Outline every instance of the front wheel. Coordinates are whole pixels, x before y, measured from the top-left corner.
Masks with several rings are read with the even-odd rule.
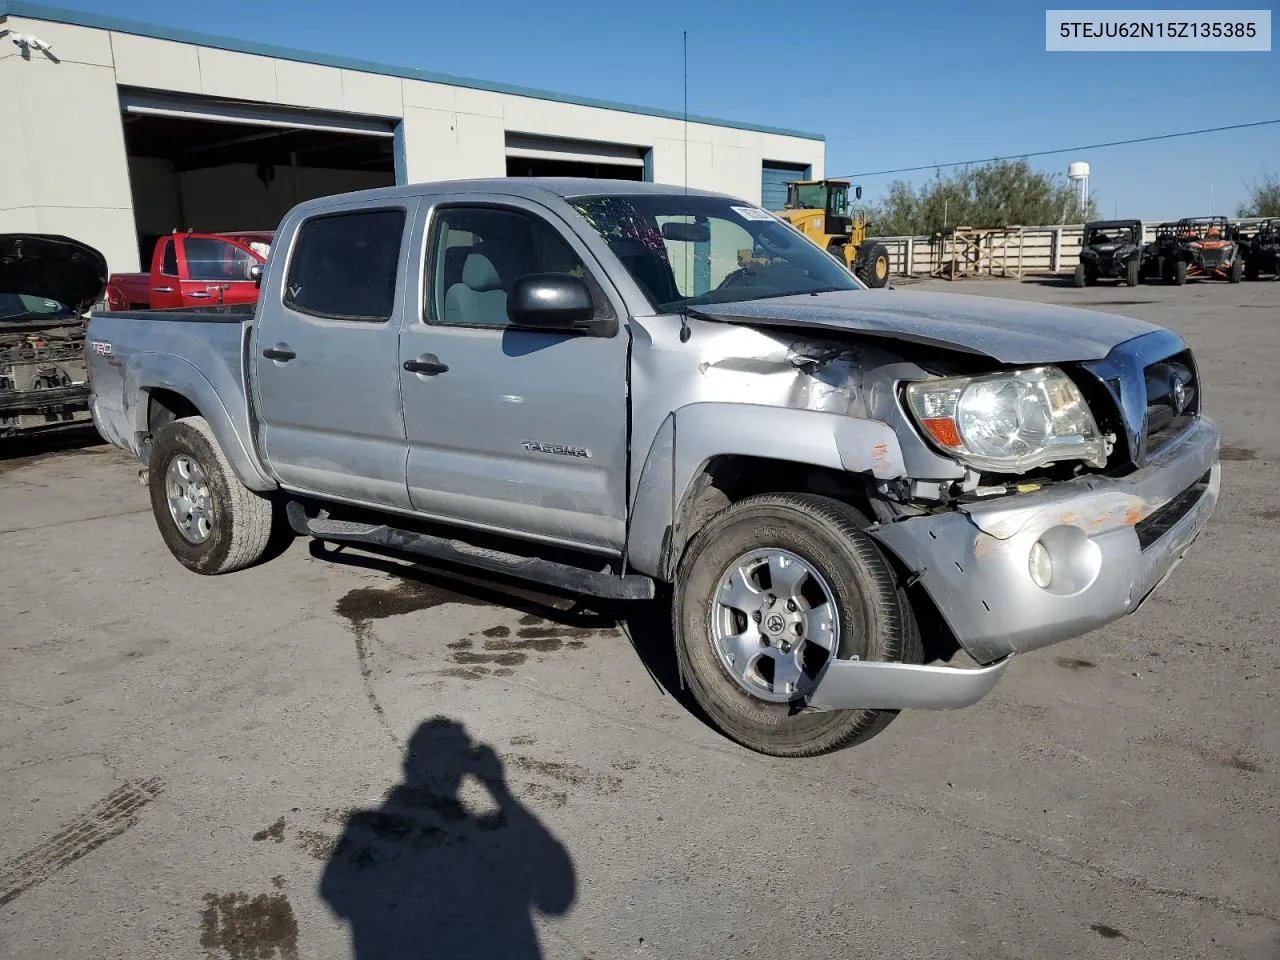
[[[1085,267],[1083,263],[1078,263],[1074,271],[1073,278],[1073,286],[1080,288],[1085,287],[1086,275]]]
[[[1127,265],[1126,280],[1126,285],[1130,287],[1134,287],[1138,285],[1140,274],[1140,263],[1136,258],[1129,261]]]
[[[722,510],[693,540],[679,564],[673,600],[673,624],[679,661],[693,696],[715,725],[730,738],[756,752],[783,757],[815,756],[865,741],[885,729],[898,712],[890,710],[807,711],[802,705],[834,658],[920,663],[922,656],[920,638],[910,606],[896,584],[892,570],[851,507],[829,498],[794,493],[753,496]]]
[[[882,243],[872,243],[866,251],[859,250],[859,258],[861,262],[857,271],[858,277],[871,288],[883,288],[889,281],[889,257],[887,249]]]
[[[203,416],[178,419],[157,431],[149,459],[148,479],[153,515],[165,544],[180,563],[199,574],[214,575],[235,571],[256,563],[266,551],[272,530],[273,510],[271,501],[245,488],[237,477]]]
[[[1243,277],[1243,271],[1244,267],[1242,262],[1237,258],[1231,265],[1229,278],[1231,283],[1240,283]]]
[[[1185,261],[1177,260],[1172,268],[1172,279],[1174,284],[1179,285],[1185,285],[1188,277],[1188,268]]]

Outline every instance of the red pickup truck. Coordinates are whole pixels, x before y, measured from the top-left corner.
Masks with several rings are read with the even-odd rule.
[[[274,231],[250,231],[233,233],[175,233],[160,237],[154,247],[150,273],[111,274],[106,291],[108,307],[113,310],[180,308],[222,303],[254,303],[258,296],[257,280],[268,255]]]

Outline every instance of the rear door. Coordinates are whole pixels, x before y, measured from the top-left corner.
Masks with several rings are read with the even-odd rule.
[[[398,374],[398,339],[407,283],[407,236],[411,228],[416,197],[370,206],[367,201],[327,206],[278,239],[274,257],[288,258],[280,270],[273,269],[261,292],[252,346],[255,397],[265,458],[282,483],[290,489],[368,505],[408,508],[409,500],[405,479],[406,443]]]
[[[545,206],[515,198],[457,197],[421,212],[418,236],[426,235],[425,264],[418,268],[421,286],[401,331],[400,358],[406,433],[409,443],[408,482],[413,508],[426,514],[604,553],[620,553],[625,539],[627,420],[627,330],[621,322],[612,337],[509,329],[505,302],[515,278],[528,273],[569,273],[587,281],[597,303],[597,316],[626,317],[601,268],[564,222]]]
[[[246,248],[230,241],[213,237],[183,236],[178,238],[183,250],[182,264],[185,268],[181,284],[182,300],[185,307],[224,303],[252,303],[257,299],[258,289],[251,271],[254,266],[260,266],[262,261]]]

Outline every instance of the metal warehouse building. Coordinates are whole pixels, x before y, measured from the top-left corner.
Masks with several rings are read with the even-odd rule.
[[[158,237],[175,229],[206,231],[273,229],[292,204],[321,195],[405,182],[472,177],[554,175],[612,177],[680,184],[685,172],[685,124],[677,113],[302,52],[9,0],[0,0],[0,231],[64,233],[100,248],[113,271],[135,271]],[[781,180],[823,174],[824,138],[799,132],[691,116],[687,131],[689,184],[769,203],[776,201]]]

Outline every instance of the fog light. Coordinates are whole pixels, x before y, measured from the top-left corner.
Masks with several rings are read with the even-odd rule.
[[[1032,547],[1029,556],[1029,572],[1034,583],[1042,589],[1048,589],[1052,579],[1053,570],[1051,558],[1047,549],[1041,542],[1037,541]]]

